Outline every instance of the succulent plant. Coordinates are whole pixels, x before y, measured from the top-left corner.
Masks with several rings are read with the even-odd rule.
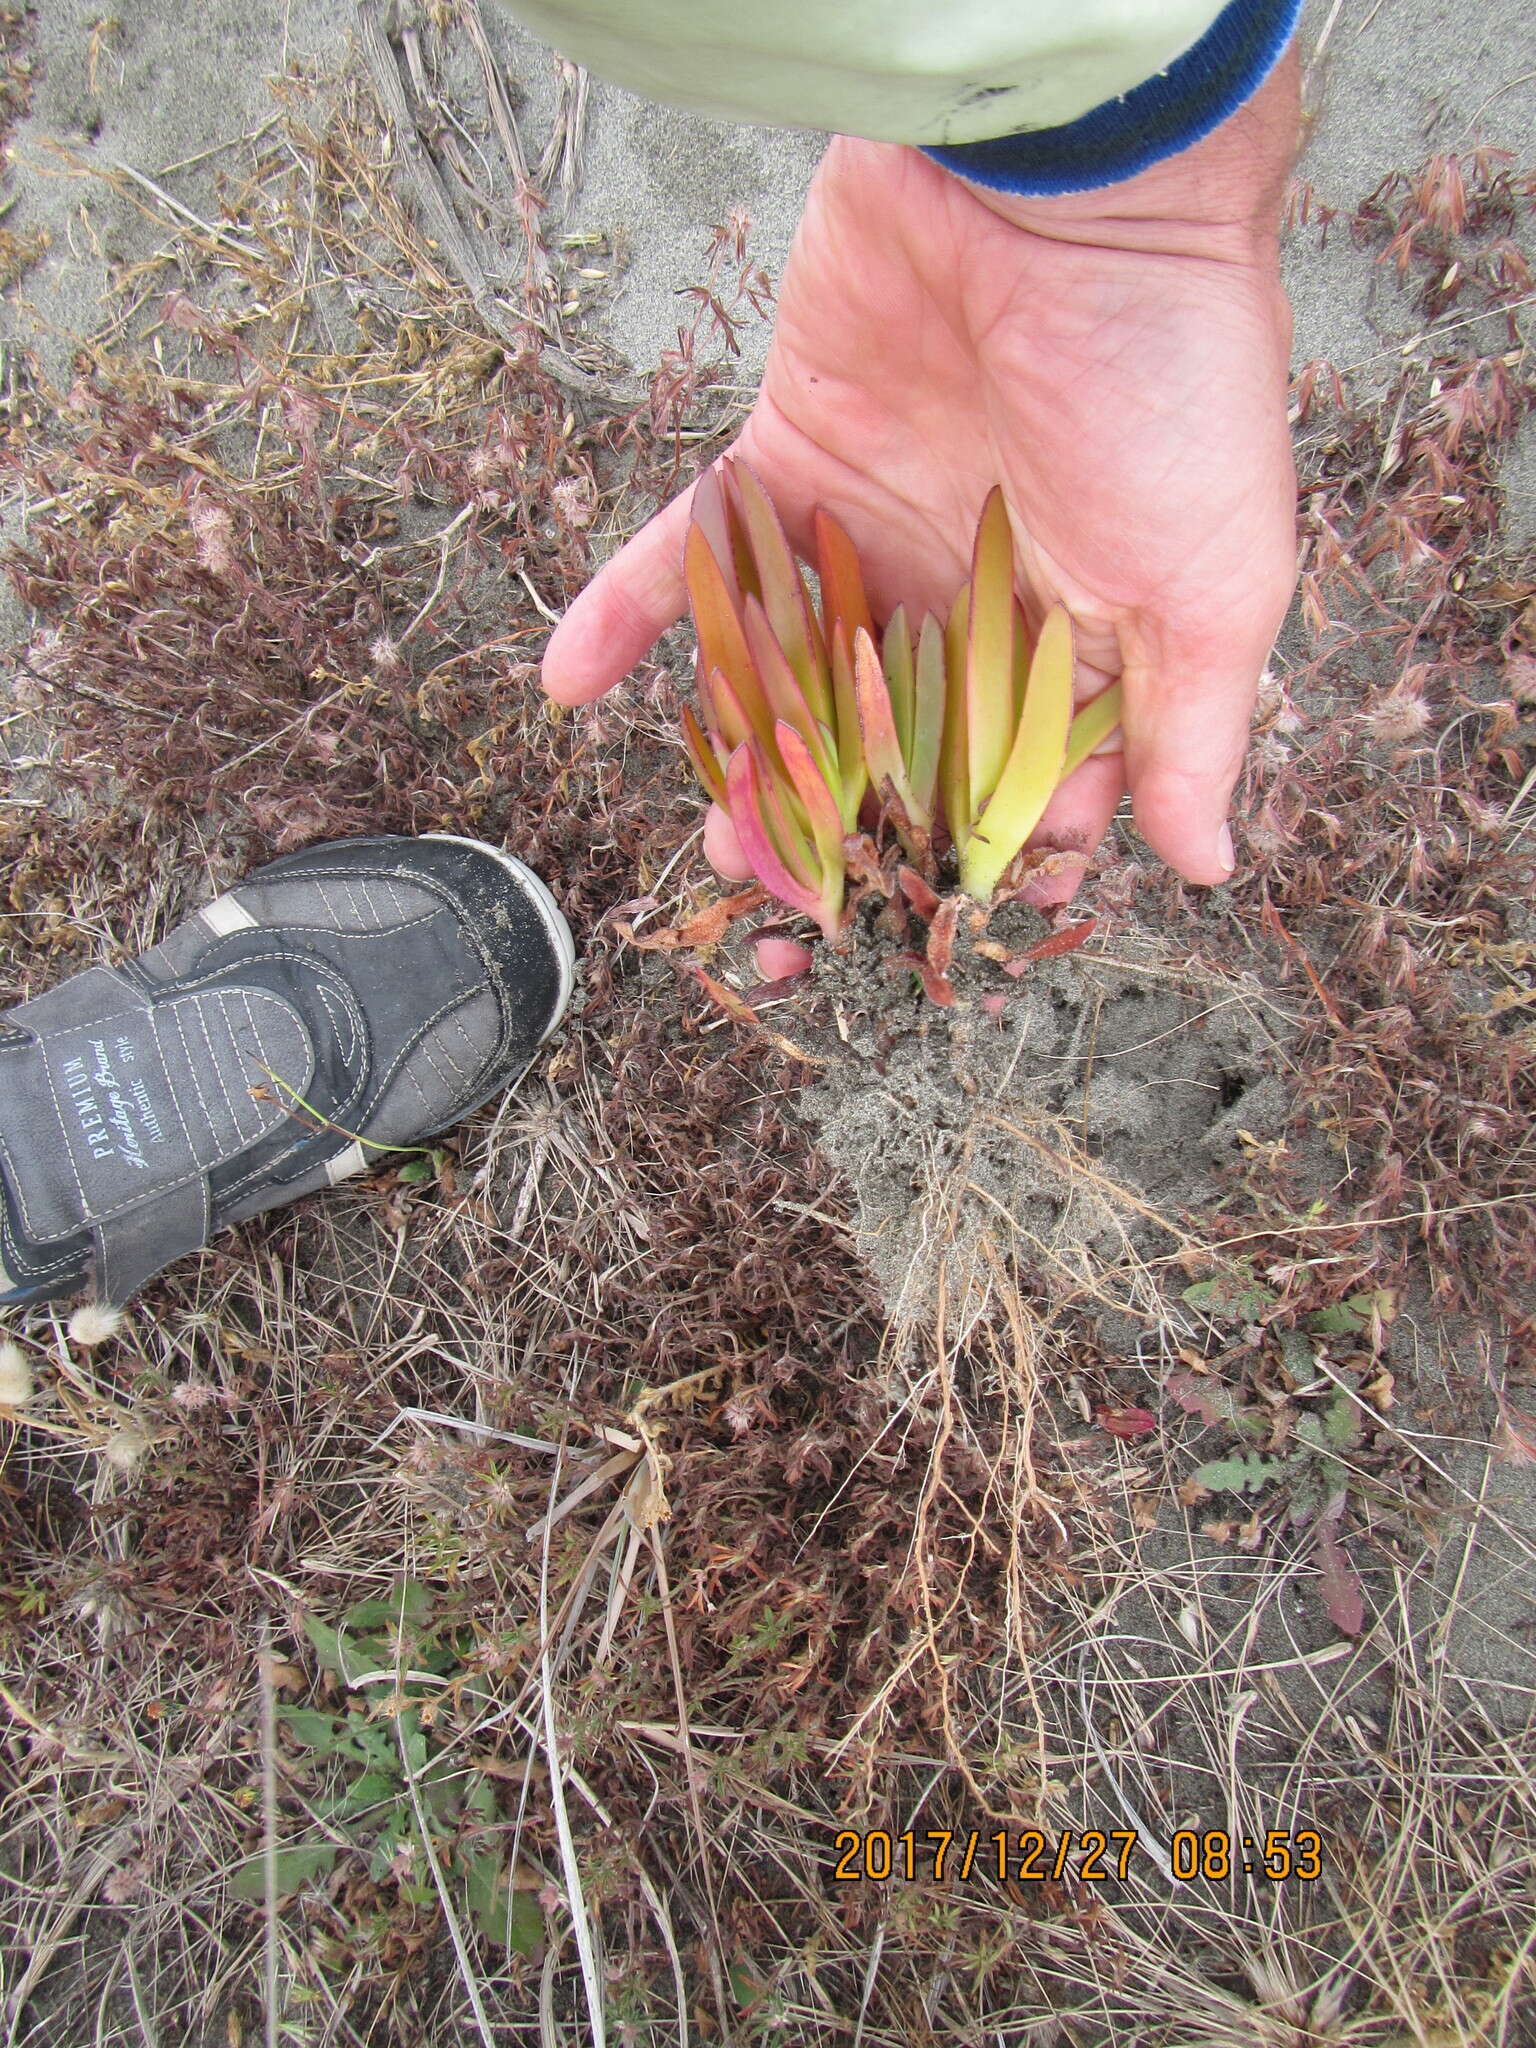
[[[941,779],[945,814],[964,892],[984,903],[991,899],[1003,875],[1035,829],[1058,785],[1115,729],[1120,717],[1120,689],[1115,685],[1073,716],[1074,639],[1070,617],[1063,606],[1052,607],[1033,637],[1014,583],[1012,530],[1002,492],[995,487],[986,500],[975,540],[971,578],[954,601],[945,634],[949,690]]]
[[[990,493],[978,528],[971,581],[958,594],[946,625],[927,615],[915,631],[900,607],[879,631],[869,606],[856,550],[838,522],[819,510],[814,522],[820,612],[764,488],[744,462],[726,459],[696,487],[684,567],[698,641],[697,692],[701,717],[684,710],[685,740],[703,786],[730,816],[755,875],[781,901],[814,917],[830,941],[843,930],[849,837],[886,819],[910,858],[927,868],[941,818],[957,853],[961,888],[985,903],[1035,827],[1058,783],[1115,728],[1120,694],[1113,688],[1073,717],[1071,624],[1063,608],[1054,608],[1032,638],[1013,581],[1011,526],[1000,489]]]

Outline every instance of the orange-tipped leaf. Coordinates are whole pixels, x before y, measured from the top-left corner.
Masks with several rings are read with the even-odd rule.
[[[712,800],[724,807],[728,801],[723,769],[710,741],[690,708],[684,705],[682,712],[682,723],[687,750],[700,781]]]
[[[829,647],[837,624],[844,626],[851,650],[854,634],[861,627],[874,637],[875,627],[866,596],[857,552],[843,527],[825,511],[817,509],[814,522],[818,570]]]
[[[882,791],[887,780],[900,796],[906,793],[906,770],[891,698],[872,637],[860,628],[854,639],[854,686],[858,724],[865,762],[877,793]]]
[[[706,669],[724,671],[744,702],[753,687],[751,662],[732,587],[701,527],[691,526],[685,546],[684,571],[700,649]]]
[[[730,465],[738,510],[756,567],[758,594],[776,637],[815,716],[825,723],[831,722],[830,684],[823,648],[803,576],[771,500],[750,467],[738,459]]]

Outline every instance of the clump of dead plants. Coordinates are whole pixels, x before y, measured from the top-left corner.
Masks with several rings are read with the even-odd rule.
[[[790,1105],[807,1063],[730,985],[730,908],[670,879],[698,818],[681,785],[673,684],[653,671],[584,720],[550,718],[531,683],[539,631],[586,573],[586,543],[675,465],[691,360],[673,363],[661,436],[582,395],[572,333],[551,341],[545,260],[519,248],[508,298],[488,301],[448,274],[390,185],[387,124],[355,81],[323,106],[290,81],[284,129],[206,232],[181,222],[58,408],[23,390],[6,429],[5,474],[33,511],[15,576],[44,619],[4,707],[17,801],[0,811],[8,985],[20,991],[115,940],[150,938],[200,885],[283,843],[378,826],[499,834],[547,875],[585,940],[584,1007],[537,1089],[453,1137],[425,1180],[398,1170],[247,1228],[162,1279],[120,1330],[92,1344],[46,1317],[19,1331],[4,1438],[0,1644],[12,1726],[1,1895],[17,2039],[256,2038],[266,2024],[372,2045],[605,2028],[607,2038],[866,2039],[933,2048],[969,2037],[1265,2044],[1514,2039],[1527,2011],[1533,1787],[1520,1751],[1419,1659],[1417,1491],[1394,1485],[1389,1328],[1316,1330],[1305,1377],[1290,1326],[1389,1288],[1497,1306],[1526,1275],[1528,1016],[1529,573],[1488,559],[1495,460],[1528,396],[1521,364],[1429,347],[1380,401],[1318,371],[1303,392],[1311,647],[1271,695],[1250,786],[1250,850],[1269,859],[1235,886],[1232,958],[1260,948],[1312,1014],[1302,1051],[1339,1152],[1324,1210],[1313,1214],[1298,1152],[1254,1146],[1202,1237],[1261,1289],[1169,1369],[1204,1458],[1299,1459],[1266,1491],[1186,1495],[1218,1532],[1148,1571],[1141,1554],[1184,1467],[1145,1371],[1112,1364],[1004,1242],[946,1298],[939,1327],[898,1356],[826,1171]],[[1130,1826],[1161,1842],[1175,1821],[1323,1830],[1325,1885],[1169,1884],[1151,1852],[1112,1896],[1069,1865],[1044,1884],[837,1882],[836,1834]],[[1311,1592],[1325,1563],[1291,1507],[1330,1508],[1343,1461],[1355,1468],[1330,1529],[1367,1596],[1360,1640],[1338,1639]],[[1127,856],[1110,856],[1106,917],[1165,914],[1190,949],[1216,941]],[[942,981],[965,914],[898,883],[888,913],[929,927],[913,957]],[[348,281],[301,344],[265,310],[318,275]],[[660,913],[699,984],[655,972],[637,939]],[[1255,1642],[1260,1614],[1319,1636]],[[436,75],[428,22],[410,90]],[[1379,681],[1362,704],[1348,676],[1367,657]]]

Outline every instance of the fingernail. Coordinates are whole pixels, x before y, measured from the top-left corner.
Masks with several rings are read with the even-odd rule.
[[[1236,863],[1234,842],[1230,824],[1224,823],[1219,832],[1216,844],[1216,860],[1228,876],[1234,871]]]

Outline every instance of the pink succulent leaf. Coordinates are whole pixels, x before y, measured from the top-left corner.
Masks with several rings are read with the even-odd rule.
[[[855,706],[865,759],[871,779],[878,790],[887,780],[900,794],[906,787],[905,767],[891,699],[874,641],[861,627],[853,638],[853,665]]]
[[[824,873],[840,875],[843,867],[841,817],[835,797],[826,782],[811,750],[800,733],[785,721],[780,721],[775,730],[775,737],[790,784],[806,815]]]
[[[819,769],[830,785],[838,782],[837,763],[824,726],[814,716],[785,653],[760,602],[749,595],[742,610],[745,635],[766,702],[776,720],[787,722],[802,736],[817,759]]]
[[[728,586],[733,600],[739,602],[742,592],[735,586],[736,582],[729,521],[719,468],[711,468],[698,479],[690,504],[690,519],[703,535]]]
[[[817,716],[824,718],[830,714],[830,679],[826,672],[825,657],[804,578],[770,498],[751,468],[738,457],[730,466],[744,531],[756,564],[762,606],[801,689]]]
[[[733,753],[726,772],[730,815],[746,859],[759,881],[784,903],[803,912],[816,915],[821,909],[821,892],[790,872],[774,843],[764,818],[764,783],[750,749],[743,745]]]

